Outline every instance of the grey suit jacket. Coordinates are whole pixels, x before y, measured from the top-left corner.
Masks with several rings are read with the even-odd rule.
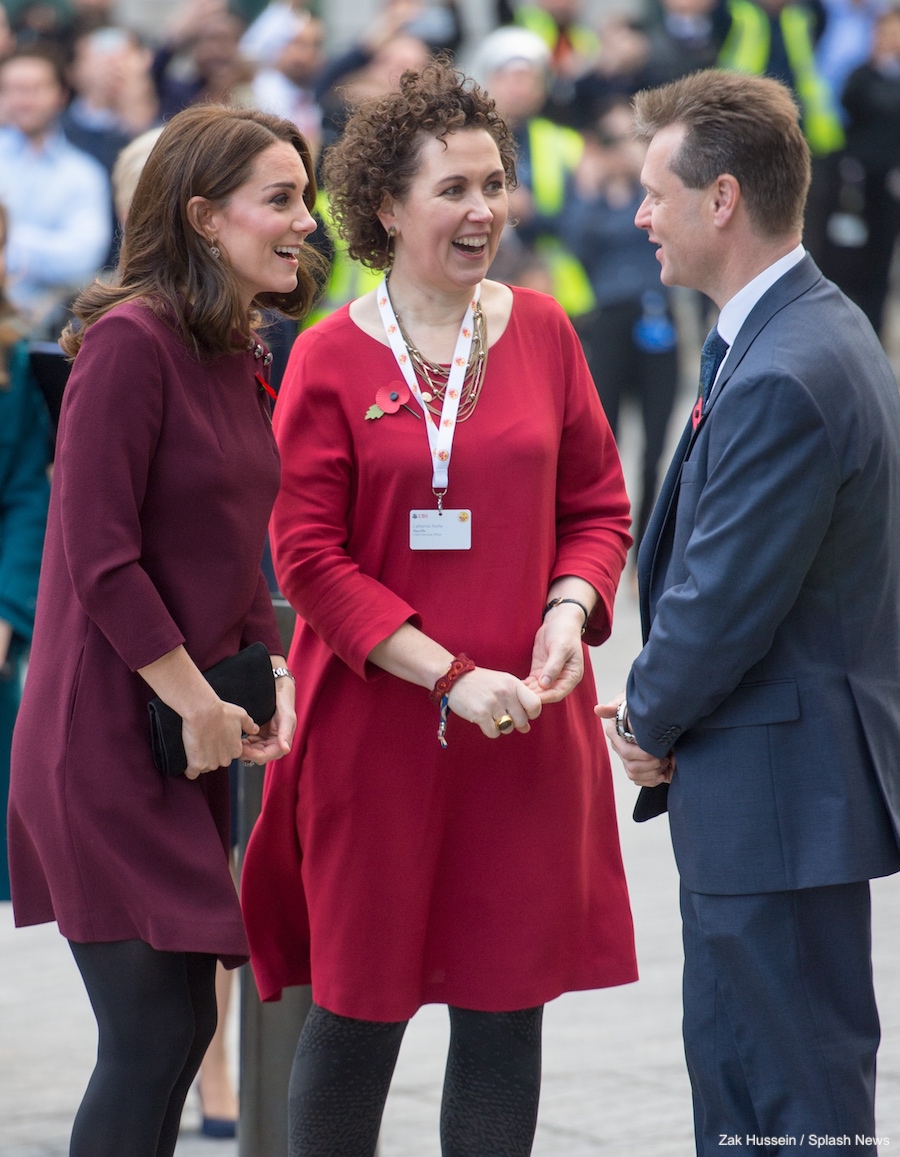
[[[867,320],[806,257],[765,293],[741,328],[698,430],[687,428],[668,474],[638,558],[644,645],[626,687],[631,724],[641,747],[660,756],[674,748],[677,768],[670,788],[644,789],[638,807],[650,812],[668,807],[675,854],[684,885],[697,892],[736,894],[845,883],[900,870],[896,833],[900,828],[900,396],[893,373]]]

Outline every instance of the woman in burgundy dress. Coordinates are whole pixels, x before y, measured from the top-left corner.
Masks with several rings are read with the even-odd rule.
[[[270,426],[265,351],[251,330],[258,308],[272,307],[296,318],[315,294],[310,258],[302,242],[315,227],[308,208],[316,198],[308,148],[292,124],[260,113],[209,105],[188,110],[169,121],[146,163],[132,202],[117,276],[112,286],[96,283],[81,294],[62,344],[75,358],[63,405],[30,669],[14,740],[9,839],[14,913],[19,925],[56,920],[82,974],[99,1026],[98,1061],[73,1128],[72,1157],[167,1157],[174,1152],[183,1102],[215,1026],[214,962],[236,965],[247,957],[246,939],[228,864],[228,765],[236,757],[262,764],[289,751],[295,723],[294,699],[260,562],[270,509],[279,485],[279,458]],[[267,645],[276,672],[277,714],[260,729],[242,708],[218,699],[200,672],[256,640]],[[156,694],[181,715],[188,766],[185,775],[167,779],[153,766],[147,703]]]
[[[298,689],[298,731],[292,754],[269,770],[263,812],[248,849],[241,892],[260,993],[270,1000],[286,985],[312,982],[314,1003],[299,1043],[290,1089],[292,1157],[366,1157],[374,1151],[383,1106],[405,1023],[422,1003],[448,1004],[452,1031],[440,1130],[445,1157],[522,1157],[531,1151],[539,1095],[541,1006],[564,991],[628,983],[636,978],[632,926],[619,848],[607,748],[592,713],[594,691],[583,644],[598,645],[609,635],[615,591],[630,540],[628,507],[617,453],[574,331],[553,299],[484,279],[507,215],[507,190],[514,180],[512,141],[490,100],[441,63],[402,77],[400,91],[361,108],[324,164],[333,209],[352,256],[389,273],[389,282],[306,331],[295,345],[274,417],[284,473],[272,524],[280,586],[300,614],[290,659],[304,673]]]

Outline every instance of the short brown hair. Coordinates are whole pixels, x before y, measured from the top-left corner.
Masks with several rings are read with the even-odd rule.
[[[386,193],[402,203],[420,166],[422,145],[430,138],[442,139],[448,134],[465,129],[483,129],[495,140],[509,187],[515,187],[515,144],[512,134],[484,90],[451,67],[448,59],[440,58],[419,71],[407,70],[401,77],[398,91],[366,102],[352,115],[340,140],[324,155],[323,178],[329,194],[331,212],[341,237],[347,242],[349,255],[374,270],[389,266],[388,237],[377,215]]]
[[[71,356],[77,352],[85,329],[119,302],[143,298],[162,315],[178,318],[185,337],[203,357],[229,353],[246,346],[256,314],[249,315],[241,302],[240,287],[227,262],[211,256],[209,244],[192,228],[186,206],[195,195],[221,206],[250,176],[256,156],[278,141],[289,143],[299,154],[309,178],[303,200],[311,210],[317,197],[310,147],[292,122],[257,110],[200,103],[177,114],[167,124],[148,157],[134,191],[115,279],[111,285],[96,281],[79,296],[72,309],[77,321],[65,329],[60,343]],[[317,295],[321,259],[311,248],[302,248],[297,287],[291,294],[260,293],[252,304],[260,309],[275,309],[294,319],[306,313]]]
[[[669,168],[688,188],[705,189],[721,174],[730,173],[739,183],[751,222],[762,235],[783,236],[801,227],[810,177],[810,152],[800,126],[799,111],[788,88],[773,79],[707,69],[658,88],[638,92],[633,101],[637,137],[648,143],[660,130],[671,125],[684,125],[687,131],[678,153],[670,160]]]
[[[23,60],[36,60],[46,65],[58,87],[66,94],[70,91],[66,73],[65,61],[61,53],[50,44],[36,43],[19,45],[6,55],[0,58],[0,73],[9,64]]]

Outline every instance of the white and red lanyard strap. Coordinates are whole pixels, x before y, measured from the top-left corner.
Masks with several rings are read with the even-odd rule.
[[[386,277],[377,290],[377,303],[391,349],[406,382],[423,412],[433,466],[432,490],[438,498],[439,510],[448,487],[449,468],[457,417],[474,335],[474,311],[480,295],[480,284],[476,286],[461,325],[446,386],[440,419],[438,424],[427,407],[415,373],[410,355],[390,300]]]

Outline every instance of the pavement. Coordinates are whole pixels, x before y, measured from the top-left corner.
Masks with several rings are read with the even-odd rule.
[[[633,905],[641,979],[634,985],[592,992],[568,994],[546,1006],[543,1089],[534,1157],[623,1157],[637,1153],[658,1157],[691,1157],[693,1150],[689,1086],[680,1043],[680,979],[681,955],[677,880],[665,817],[638,826],[630,821],[635,792],[615,758],[613,764],[623,854]],[[0,904],[0,1157],[66,1157],[71,1122],[93,1065],[96,1037],[93,1019],[68,947],[53,925],[14,930],[9,904]],[[379,1157],[439,1157],[438,1116],[448,1033],[445,1008],[426,1007],[410,1022],[384,1116]],[[900,1145],[900,880],[873,882],[874,965],[884,1035],[879,1060],[877,1131],[887,1144]],[[632,583],[626,578],[619,593],[613,637],[592,655],[600,699],[612,698],[622,688],[630,663],[640,647],[638,612]],[[193,1093],[187,1105],[176,1157],[237,1157],[238,1142],[206,1140],[197,1134],[198,1106]],[[636,429],[625,421],[621,442],[627,476],[632,473],[639,439]],[[232,1023],[232,1049],[237,1054],[237,1032]],[[248,1157],[284,1157],[263,1152]]]

